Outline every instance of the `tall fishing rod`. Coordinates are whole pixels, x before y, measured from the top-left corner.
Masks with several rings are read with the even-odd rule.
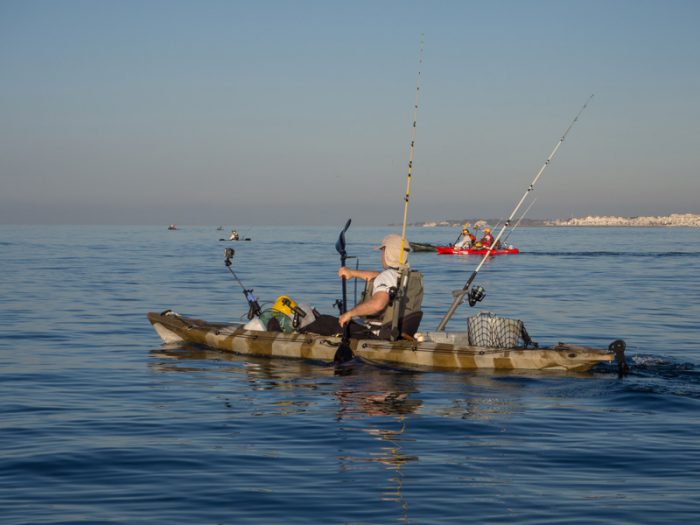
[[[553,158],[568,134],[594,95],[592,93],[570,124],[544,163],[520,200],[517,204],[494,240],[488,248],[487,252],[483,256],[480,262],[467,281],[461,290],[453,292],[454,299],[452,304],[438,326],[436,331],[442,331],[456,310],[458,306],[462,303],[464,295],[468,295],[468,301],[471,307],[482,300],[485,295],[484,287],[478,286],[469,290],[479,271],[497,244],[506,228],[509,226],[511,221],[528,195],[533,189],[542,174]]]
[[[414,106],[407,179],[402,227],[399,261],[399,273],[397,281],[397,292],[394,298],[395,304],[393,312],[390,335],[390,340],[395,341],[400,337],[400,332],[399,323],[402,307],[400,306],[404,303],[410,274],[408,267],[405,263],[405,253],[411,249],[406,246],[406,232],[408,211],[410,195],[410,186],[413,168],[414,148],[416,138],[417,120],[417,115],[419,104],[421,72],[423,57],[424,41],[423,34],[421,34],[419,58],[418,69],[416,83],[416,94]]]
[[[410,186],[413,167],[414,148],[416,137],[416,131],[417,113],[419,105],[421,70],[423,59],[423,54],[424,42],[423,35],[421,35],[418,70],[416,84],[416,94],[414,108],[409,157],[406,190],[401,239],[401,247],[399,261],[400,268],[404,263],[404,252],[405,248],[407,220],[410,192]]]
[[[536,201],[538,199],[534,198],[533,200],[526,209],[511,229],[503,240],[501,245],[506,245],[507,241],[510,236],[518,227],[525,216],[532,207]]]

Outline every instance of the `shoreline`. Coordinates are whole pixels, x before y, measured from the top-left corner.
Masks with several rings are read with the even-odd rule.
[[[673,214],[665,216],[634,216],[630,217],[614,216],[591,216],[563,219],[523,219],[520,225],[524,227],[656,227],[660,228],[671,227],[700,227],[700,215],[687,213],[683,214]],[[418,227],[461,227],[466,223],[472,225],[477,224],[481,225],[501,223],[503,219],[490,219],[486,220],[472,219],[463,219],[461,220],[448,220],[417,222],[411,225]]]

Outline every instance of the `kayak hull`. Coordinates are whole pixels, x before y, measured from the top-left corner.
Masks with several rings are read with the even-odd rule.
[[[438,254],[465,255],[484,255],[488,252],[488,248],[481,248],[459,249],[455,248],[452,246],[436,246],[435,248]],[[520,253],[518,248],[509,248],[505,249],[495,249],[490,252],[491,255],[495,255],[516,254]]]
[[[455,371],[481,369],[504,370],[547,370],[586,371],[598,363],[615,361],[615,355],[611,350],[561,344],[548,349],[511,349],[468,346],[466,333],[439,333],[416,334],[416,340],[389,341],[366,339],[351,339],[350,345],[355,357],[367,363],[397,368],[447,370]],[[309,360],[332,363],[341,338],[333,336],[323,336],[312,334],[286,333],[247,330],[240,324],[213,323],[183,316],[169,310],[162,313],[148,313],[148,318],[158,334],[166,343],[189,342],[228,352],[259,357],[274,357]]]

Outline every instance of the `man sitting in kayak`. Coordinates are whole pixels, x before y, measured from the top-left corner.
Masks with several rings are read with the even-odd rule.
[[[485,248],[488,248],[492,244],[494,239],[492,235],[491,234],[491,229],[487,227],[487,228],[484,229],[484,235],[480,241],[479,241],[481,246]]]
[[[340,333],[345,325],[350,323],[349,329],[351,337],[375,337],[383,338],[388,337],[387,326],[390,309],[398,283],[402,238],[398,235],[392,234],[385,237],[378,249],[382,251],[382,271],[363,270],[341,267],[338,271],[338,277],[348,279],[355,278],[364,280],[371,284],[371,291],[363,301],[340,316],[322,315],[302,331],[316,333],[322,335],[336,335]],[[409,285],[408,304],[404,316],[420,309],[420,303],[422,299],[422,278],[417,277],[414,285]],[[409,245],[407,239],[404,243],[404,264],[407,264]],[[358,322],[352,319],[356,317],[363,317],[364,321]],[[410,286],[416,289],[415,294]]]
[[[475,235],[470,232],[466,226],[462,229],[461,237],[455,244],[453,248],[461,250],[466,250],[472,247],[476,239]]]
[[[340,316],[339,323],[341,328],[354,317],[370,316],[379,318],[389,305],[390,297],[390,289],[397,286],[398,278],[398,269],[400,262],[402,239],[399,235],[392,234],[384,237],[382,243],[378,248],[382,253],[382,261],[383,271],[356,270],[342,266],[338,272],[338,276],[345,279],[358,278],[367,281],[374,279],[372,296]],[[409,245],[407,240],[404,244],[404,261],[407,265]]]

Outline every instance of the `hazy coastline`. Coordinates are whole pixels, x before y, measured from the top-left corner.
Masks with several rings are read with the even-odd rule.
[[[613,216],[591,216],[563,219],[523,219],[519,226],[540,227],[569,227],[573,226],[580,227],[700,227],[700,215],[687,213],[683,214],[676,213],[664,216],[635,216],[631,217]],[[477,224],[498,224],[503,219],[469,219],[451,220],[430,221],[414,223],[413,226],[424,227],[460,227],[466,223],[472,225]]]

